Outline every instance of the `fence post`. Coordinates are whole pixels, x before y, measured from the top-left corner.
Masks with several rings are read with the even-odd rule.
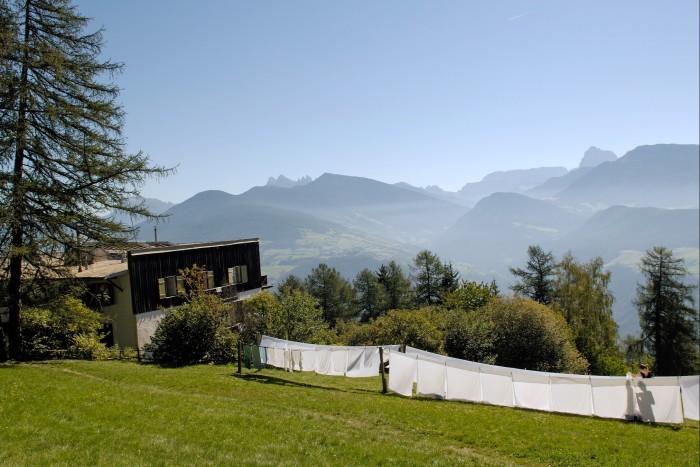
[[[385,375],[384,359],[383,354],[383,349],[380,345],[379,349],[380,361],[380,369],[382,384],[382,393],[387,393],[387,385]]]
[[[242,373],[242,369],[243,345],[241,340],[239,338],[238,345],[238,368],[237,373],[241,374]]]

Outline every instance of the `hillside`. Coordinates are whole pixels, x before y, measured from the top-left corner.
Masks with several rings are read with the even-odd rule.
[[[64,360],[37,364],[0,365],[0,387],[11,389],[0,393],[3,448],[0,454],[0,464],[16,466],[47,465],[410,465],[632,465],[639,462],[640,452],[645,452],[644,464],[655,465],[698,466],[698,422],[688,421],[678,427],[539,412],[480,404],[442,401],[420,397],[408,398],[382,393],[380,377],[351,378],[267,369],[236,372],[236,366],[201,365],[181,368],[168,368],[126,361],[94,362]]]

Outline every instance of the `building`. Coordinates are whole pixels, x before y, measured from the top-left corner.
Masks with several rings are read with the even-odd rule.
[[[163,315],[163,310],[185,303],[185,283],[180,271],[197,265],[206,271],[206,284],[202,284],[208,293],[218,294],[223,300],[232,304],[232,323],[241,320],[241,302],[267,288],[267,276],[261,275],[259,244],[259,239],[245,239],[241,240],[160,246],[128,250],[120,259],[108,259],[93,263],[75,273],[75,277],[83,281],[88,289],[85,300],[88,305],[103,312],[108,319],[108,341],[122,347],[142,348],[149,341]]]

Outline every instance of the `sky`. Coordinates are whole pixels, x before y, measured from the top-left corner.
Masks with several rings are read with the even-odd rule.
[[[124,131],[129,151],[144,151],[154,164],[177,168],[176,174],[159,181],[150,181],[141,189],[144,196],[178,203],[204,190],[217,189],[236,195],[282,174],[294,180],[307,175],[315,178],[327,172],[375,179],[387,183],[405,182],[419,187],[435,185],[452,192],[495,171],[558,166],[575,168],[590,145],[613,151],[618,157],[640,145],[663,143],[698,144],[700,121],[698,0],[668,0],[564,1],[556,0],[357,0],[349,1],[303,0],[231,1],[219,0],[78,0],[78,11],[92,19],[88,31],[104,28],[103,58],[124,63],[124,71],[114,78],[126,116]]]

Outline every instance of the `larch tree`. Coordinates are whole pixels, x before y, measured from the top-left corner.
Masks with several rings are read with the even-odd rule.
[[[682,258],[674,257],[672,250],[659,246],[647,251],[641,262],[640,269],[645,281],[638,285],[636,298],[634,303],[639,313],[643,347],[654,357],[654,371],[657,375],[674,376],[697,374],[700,369],[700,363],[698,329],[698,311],[695,305],[694,291],[696,286],[686,284],[685,279],[688,273]]]
[[[117,101],[120,89],[111,81],[122,65],[100,59],[102,32],[85,33],[89,20],[79,14],[69,0],[0,0],[0,42],[0,251],[3,271],[3,297],[9,309],[9,336],[10,358],[21,358],[20,318],[23,298],[31,282],[38,279],[69,275],[64,266],[67,251],[81,251],[87,242],[117,244],[133,237],[134,229],[104,214],[117,210],[140,216],[153,217],[146,207],[133,201],[148,178],[166,175],[170,170],[152,165],[144,153],[128,154],[122,132],[124,112]]]
[[[428,250],[422,250],[415,256],[411,269],[414,283],[415,299],[417,305],[433,305],[441,303],[441,294],[443,283],[445,278],[443,265],[437,255]]]
[[[597,257],[586,263],[579,263],[571,253],[566,253],[556,267],[551,306],[562,314],[572,331],[577,348],[589,362],[591,373],[602,375],[624,374],[625,370],[623,357],[618,347],[618,326],[613,317],[612,307],[614,298],[609,288],[611,273],[605,270],[602,258]]]
[[[525,269],[509,267],[510,272],[520,280],[510,287],[517,295],[524,296],[536,301],[547,306],[551,303],[553,290],[553,283],[556,265],[552,252],[545,252],[540,246],[534,245],[528,246],[528,261]]]

